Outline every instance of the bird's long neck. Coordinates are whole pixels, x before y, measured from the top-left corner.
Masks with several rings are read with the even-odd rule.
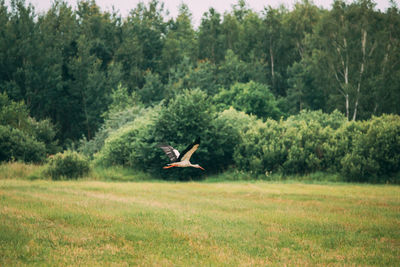
[[[198,168],[204,170],[204,168],[203,168],[198,164],[192,164],[189,162],[191,167]]]

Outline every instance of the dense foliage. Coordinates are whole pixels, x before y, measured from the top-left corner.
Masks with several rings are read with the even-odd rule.
[[[45,145],[21,130],[7,126],[0,125],[0,161],[20,160],[27,162],[40,162],[44,160],[46,155],[45,152]]]
[[[37,121],[29,116],[28,108],[23,101],[19,102],[12,101],[5,93],[0,93],[0,161],[20,160],[27,162],[40,162],[44,161],[47,155],[55,153],[59,150],[59,148],[55,139],[56,131],[54,125],[48,120]]]
[[[172,97],[184,89],[199,88],[209,95],[218,94],[217,101],[229,96],[235,99],[223,100],[221,104],[232,105],[237,109],[264,117],[271,116],[276,119],[285,114],[296,114],[303,109],[322,110],[329,113],[337,108],[350,119],[366,119],[386,113],[399,114],[400,82],[399,48],[400,38],[400,12],[394,1],[386,11],[375,10],[373,0],[359,0],[349,3],[339,0],[334,1],[330,10],[323,9],[306,0],[299,1],[292,9],[267,7],[259,14],[250,9],[244,0],[239,0],[230,10],[222,14],[211,8],[204,14],[198,27],[193,26],[190,11],[185,4],[181,4],[177,18],[167,19],[167,11],[159,0],[152,0],[148,4],[140,3],[124,18],[117,12],[106,12],[101,10],[94,0],[78,1],[76,9],[61,0],[56,0],[48,11],[37,15],[33,6],[25,4],[25,0],[0,0],[0,89],[16,101],[24,100],[31,114],[36,120],[49,119],[59,127],[58,137],[63,145],[79,140],[84,134],[90,141],[105,120],[101,115],[107,111],[112,100],[112,92],[121,84],[130,93],[134,92],[147,107],[166,98]],[[249,90],[250,94],[239,94],[234,90]],[[232,87],[235,83],[248,84],[236,87]],[[280,110],[276,109],[275,98],[279,103]],[[260,100],[259,94],[265,96],[264,102]]]
[[[228,108],[231,106],[238,110],[243,111],[248,114],[253,114],[260,118],[268,118],[278,119],[282,114],[278,107],[278,104],[274,96],[270,91],[267,85],[261,84],[252,81],[245,84],[241,83],[237,83],[228,89],[223,89],[214,97],[214,101],[219,108],[223,110]]]
[[[90,165],[89,161],[85,157],[81,155],[76,152],[70,151],[65,151],[62,153],[58,153],[50,157],[49,158],[46,166],[45,173],[54,180],[67,179],[76,179],[80,177],[84,176],[88,174],[90,170]]]
[[[139,4],[124,18],[117,12],[102,12],[94,0],[78,1],[76,10],[61,0],[56,0],[48,11],[37,15],[33,6],[22,0],[11,0],[8,7],[4,0],[0,0],[0,160],[44,161],[45,156],[59,152],[58,141],[63,148],[75,148],[90,158],[106,165],[124,165],[168,179],[200,178],[203,173],[197,169],[160,171],[167,159],[157,145],[165,141],[181,150],[199,135],[203,141],[193,158],[210,172],[221,172],[231,167],[261,175],[277,172],[285,174],[309,173],[319,171],[339,172],[352,180],[394,179],[399,171],[398,144],[400,84],[400,11],[393,1],[386,11],[376,10],[373,0],[358,0],[351,3],[335,0],[328,11],[307,0],[298,1],[292,9],[267,7],[259,14],[249,8],[244,0],[238,0],[231,10],[221,14],[212,8],[205,12],[198,27],[192,24],[190,12],[185,4],[180,5],[178,17],[168,19],[162,2],[155,0]]]
[[[202,139],[200,149],[193,155],[192,162],[198,162],[210,173],[222,172],[231,166],[244,171],[263,176],[273,173],[290,174],[307,174],[320,171],[336,173],[341,173],[351,181],[397,181],[396,175],[400,173],[399,157],[400,141],[400,117],[396,115],[386,115],[365,121],[348,122],[345,116],[337,111],[327,114],[320,111],[303,111],[299,114],[277,121],[269,118],[265,121],[238,111],[231,107],[221,112],[208,105],[214,100],[208,98],[204,92],[197,90],[184,90],[170,102],[148,109],[134,120],[114,131],[105,141],[105,145],[96,156],[96,161],[104,165],[125,165],[167,179],[198,179],[205,173],[197,169],[177,169],[163,170],[162,166],[168,163],[168,159],[157,145],[166,142],[181,151],[198,136]]]
[[[353,141],[349,152],[341,159],[342,167],[342,172],[347,176],[353,180],[361,180],[370,179],[378,181],[383,180],[391,181],[392,175],[399,175],[400,169],[400,117],[391,115],[387,115],[380,117],[374,117],[369,121],[355,123],[349,127],[356,129],[352,134]],[[348,136],[344,138],[346,143]]]
[[[303,112],[298,115],[292,116],[284,121],[277,122],[273,120],[260,121],[247,130],[242,132],[242,142],[235,148],[235,161],[240,169],[258,174],[264,174],[268,175],[272,172],[278,172],[286,174],[304,174],[318,171],[337,172],[341,173],[351,181],[386,181],[399,182],[400,166],[399,150],[400,146],[400,117],[396,115],[384,115],[380,117],[375,117],[367,121],[347,122],[344,116],[336,112],[329,115],[318,112]]]

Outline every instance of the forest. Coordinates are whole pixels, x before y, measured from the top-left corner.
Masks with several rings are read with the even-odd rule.
[[[123,18],[118,11],[102,11],[94,0],[78,1],[76,9],[61,0],[56,0],[50,9],[43,13],[36,13],[34,6],[22,0],[11,0],[9,5],[0,0],[0,162],[16,161],[42,163],[54,166],[67,159],[82,163],[80,169],[87,169],[87,163],[104,166],[123,166],[161,178],[177,180],[200,179],[206,175],[226,172],[247,173],[262,179],[277,173],[288,175],[320,172],[339,173],[347,181],[400,182],[400,11],[394,0],[386,11],[377,10],[373,0],[334,1],[330,9],[324,9],[307,0],[300,0],[293,8],[265,6],[262,12],[254,12],[244,0],[240,0],[222,15],[212,8],[204,13],[198,28],[193,25],[191,12],[183,2],[176,17],[170,19],[162,1],[152,0],[148,4],[140,3]],[[169,160],[157,145],[165,141],[180,150],[199,136],[203,140],[192,161],[203,166],[206,172],[196,169],[161,170]]]

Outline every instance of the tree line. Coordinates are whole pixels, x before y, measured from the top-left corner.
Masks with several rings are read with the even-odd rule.
[[[243,110],[266,118],[296,114],[305,109],[329,112],[338,109],[350,120],[365,119],[385,113],[399,114],[400,84],[400,16],[398,7],[394,4],[384,12],[375,9],[375,3],[370,0],[358,0],[351,3],[335,0],[330,10],[318,7],[308,0],[300,1],[290,10],[282,6],[278,8],[265,7],[264,11],[257,13],[250,9],[244,0],[239,0],[231,9],[222,14],[211,8],[203,14],[199,28],[194,28],[188,6],[181,4],[177,18],[168,18],[162,2],[154,0],[146,4],[140,3],[124,18],[117,11],[108,12],[102,11],[94,0],[78,1],[76,9],[61,1],[55,1],[50,9],[43,13],[36,13],[34,7],[22,0],[12,0],[8,7],[4,0],[0,2],[0,87],[12,100],[25,102],[31,116],[37,120],[49,119],[58,129],[57,137],[64,146],[84,137],[92,139],[104,121],[104,114],[110,107],[113,91],[122,86],[140,102],[147,106],[155,105],[163,99],[167,101],[184,89],[199,88],[211,97],[221,95],[215,105],[223,105],[234,84],[252,81],[267,86],[275,106],[271,110],[261,105],[258,110]],[[254,108],[253,102],[239,104]]]
[[[10,0],[10,7],[0,0],[0,161],[20,160],[27,162],[44,162],[48,157],[67,148],[78,151],[96,164],[104,166],[123,165],[166,179],[196,179],[205,174],[193,169],[161,171],[167,160],[157,144],[167,142],[180,149],[200,135],[202,143],[192,160],[199,161],[211,173],[233,170],[264,178],[272,173],[290,174],[304,174],[322,171],[341,174],[351,181],[381,181],[398,182],[400,170],[400,105],[400,12],[394,2],[385,12],[375,9],[375,3],[369,0],[358,0],[351,3],[335,0],[329,10],[318,7],[308,0],[299,1],[292,9],[266,7],[261,13],[254,12],[241,0],[222,15],[212,8],[203,14],[200,25],[196,28],[192,25],[190,9],[183,3],[176,18],[169,18],[162,2],[153,0],[146,4],[140,3],[124,18],[117,11],[103,12],[94,0],[78,1],[76,10],[61,0],[54,1],[52,7],[44,13],[36,13],[33,6],[21,0]],[[80,154],[69,152],[47,159],[52,168],[71,170],[70,164],[75,163],[87,172],[89,164]]]

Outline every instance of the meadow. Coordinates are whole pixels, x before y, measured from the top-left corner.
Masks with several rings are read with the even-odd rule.
[[[73,181],[52,181],[40,179],[15,179],[19,175],[23,176],[34,171],[34,167],[13,175],[8,169],[8,175],[0,178],[0,266],[42,265],[61,266],[69,265],[100,266],[108,265],[181,266],[220,266],[309,265],[329,265],[400,266],[400,186],[334,183],[307,184],[298,182],[233,181],[225,182],[173,182],[151,181],[121,182],[100,181],[87,178]]]
[[[94,0],[81,0],[72,6],[69,0],[57,0],[46,10],[36,12],[31,0],[0,1],[0,266],[318,266],[400,266],[400,74],[400,9],[394,0],[386,10],[377,9],[375,0],[334,0],[330,8],[316,6],[312,1],[302,0],[291,7],[266,7],[260,13],[242,0],[219,11],[211,7],[202,14],[201,22],[194,24],[189,6],[182,1],[177,16],[171,16],[161,0],[141,2],[127,10],[105,10]],[[185,148],[195,140],[202,140],[190,160],[207,171],[191,168],[162,168],[170,161],[159,145],[170,145],[184,154]]]

